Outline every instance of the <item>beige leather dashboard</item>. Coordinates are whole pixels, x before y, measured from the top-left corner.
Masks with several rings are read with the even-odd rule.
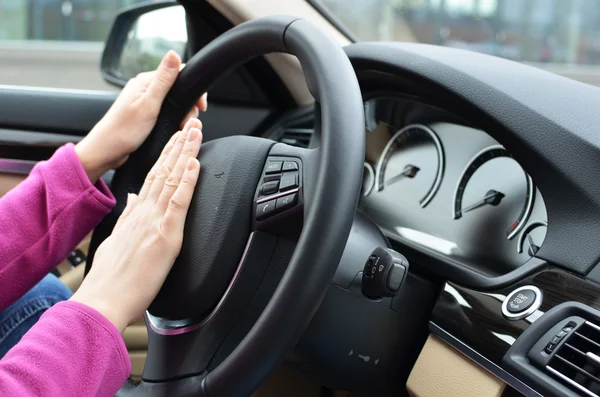
[[[505,389],[505,383],[434,335],[430,335],[409,377],[407,384],[407,389],[411,397],[500,397]]]

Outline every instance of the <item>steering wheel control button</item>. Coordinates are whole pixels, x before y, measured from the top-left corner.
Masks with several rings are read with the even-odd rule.
[[[276,207],[276,200],[272,200],[265,202],[256,205],[256,218],[259,220],[263,219],[271,215],[275,211]]]
[[[265,173],[267,174],[271,174],[281,172],[282,167],[283,165],[283,161],[269,161],[265,169]]]
[[[294,173],[290,173],[284,174],[282,175],[279,188],[281,189],[279,190],[286,190],[298,187],[298,174],[299,173],[295,172]]]
[[[377,247],[372,253],[367,260],[363,269],[362,282],[362,291],[365,296],[371,299],[380,299],[384,297],[392,297],[398,294],[406,278],[409,266],[408,260],[402,255],[391,249],[387,248]]]
[[[278,192],[279,186],[279,180],[273,180],[275,181],[270,181],[263,184],[261,188],[261,193],[264,195],[269,195]]]
[[[291,171],[295,171],[299,170],[299,167],[297,162],[293,161],[285,161],[283,164],[283,169],[282,167],[283,172]]]
[[[531,315],[540,307],[542,300],[542,293],[537,287],[531,286],[524,286],[512,291],[505,299],[502,306],[502,313],[505,318],[511,320],[521,320]]]
[[[291,208],[296,204],[297,200],[297,195],[298,194],[295,193],[288,195],[278,198],[276,202],[276,209],[278,212],[281,211]]]

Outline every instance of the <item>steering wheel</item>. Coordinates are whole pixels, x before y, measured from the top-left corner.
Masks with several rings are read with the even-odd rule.
[[[149,338],[148,354],[142,382],[138,385],[129,382],[118,392],[117,396],[246,396],[255,391],[298,340],[326,293],[343,252],[352,224],[359,196],[364,160],[364,114],[360,89],[352,66],[339,43],[305,20],[288,16],[260,18],[237,26],[213,41],[189,60],[165,100],[155,127],[147,140],[114,175],[112,188],[117,200],[117,207],[97,228],[92,239],[91,254],[110,233],[125,204],[126,194],[140,189],[146,175],[167,141],[198,97],[229,71],[255,57],[274,52],[290,53],[299,59],[309,88],[317,103],[317,148],[303,149],[257,137],[240,136],[217,139],[203,144],[199,157],[202,168],[187,220],[182,250],[159,294],[146,313]]]

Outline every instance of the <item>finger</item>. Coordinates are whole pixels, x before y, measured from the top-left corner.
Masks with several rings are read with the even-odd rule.
[[[137,201],[138,197],[137,195],[133,193],[129,193],[127,196],[127,200],[125,209],[124,210],[120,216],[116,224],[114,229],[117,229],[129,215],[135,206],[135,204]]]
[[[171,49],[163,58],[147,90],[148,95],[159,100],[160,104],[172,86],[176,79],[179,72],[179,69],[181,62],[179,55]]]
[[[176,140],[182,132],[179,131],[172,136],[167,144],[164,148],[159,158],[149,172],[139,193],[138,194],[138,200],[145,200],[148,194],[150,188],[160,168],[173,148]]]
[[[196,106],[200,111],[205,112],[207,109],[208,104],[207,97],[207,93],[204,93],[199,99],[196,104]]]
[[[155,177],[149,189],[146,199],[154,203],[156,203],[163,188],[165,182],[170,175],[174,168],[180,155],[190,130],[195,124],[194,120],[198,119],[191,119],[186,125],[181,133],[176,140],[173,147],[162,164],[158,169]]]
[[[178,187],[182,178],[190,158],[197,158],[201,146],[202,134],[199,128],[190,128],[188,136],[178,160],[170,175],[166,180],[157,203],[162,210],[166,210],[169,201]]]
[[[162,223],[162,231],[168,236],[177,236],[183,233],[186,218],[194,192],[194,189],[198,179],[200,168],[200,164],[196,158],[189,158],[186,168],[180,183],[170,200]]]
[[[184,119],[181,124],[182,128],[185,126],[190,119],[194,118],[198,118],[199,114],[199,111],[197,107],[195,106],[193,106]],[[202,128],[201,126],[200,129]]]

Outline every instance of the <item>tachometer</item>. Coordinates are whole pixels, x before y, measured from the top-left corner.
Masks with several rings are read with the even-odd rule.
[[[530,177],[502,146],[497,145],[487,148],[476,154],[464,170],[455,192],[453,211],[454,220],[469,215],[473,211],[472,216],[483,216],[490,215],[490,221],[506,223],[502,226],[506,231],[506,236],[509,240],[515,237],[523,228],[533,208],[534,192],[534,186]]]
[[[377,191],[391,190],[393,194],[418,201],[421,207],[425,207],[434,197],[440,186],[444,171],[444,154],[440,140],[432,130],[426,126],[418,124],[414,124],[405,127],[395,133],[385,147],[378,162],[376,171]]]

